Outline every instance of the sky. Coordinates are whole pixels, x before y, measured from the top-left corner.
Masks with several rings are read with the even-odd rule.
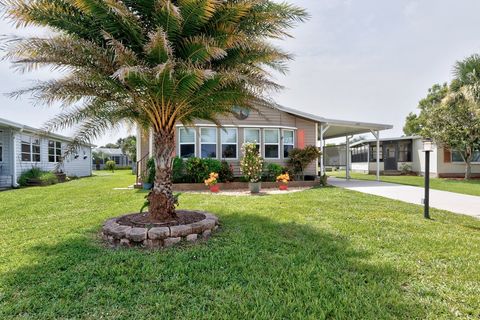
[[[475,53],[480,53],[480,20],[478,16],[480,1],[476,0],[311,0],[288,0],[292,3],[305,8],[311,16],[310,20],[300,25],[291,32],[294,37],[276,44],[295,55],[295,60],[289,64],[290,71],[285,75],[276,75],[275,80],[286,87],[283,91],[273,94],[275,101],[283,105],[329,118],[390,124],[394,125],[394,129],[382,133],[383,138],[401,135],[405,117],[410,112],[415,111],[418,101],[426,95],[428,89],[435,83],[441,83],[451,80],[453,63]],[[58,108],[37,105],[27,97],[15,100],[1,94],[0,99],[0,117],[39,128],[47,120],[59,112]],[[0,61],[0,93],[7,93],[27,86],[37,80],[46,80],[54,75],[47,69],[22,75],[11,69],[8,61]],[[35,29],[23,30],[14,29],[10,23],[0,20],[0,34],[45,34],[44,30]],[[119,137],[129,134],[126,129],[116,132],[112,132],[94,142],[99,145],[114,141]]]

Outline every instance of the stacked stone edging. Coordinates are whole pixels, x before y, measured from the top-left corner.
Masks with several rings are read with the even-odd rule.
[[[112,218],[106,221],[102,229],[102,238],[112,246],[117,247],[121,246],[126,247],[143,247],[153,249],[172,246],[183,241],[188,242],[194,242],[200,239],[208,239],[212,232],[218,228],[219,223],[217,217],[209,213],[197,211],[197,212],[205,215],[205,219],[197,222],[185,225],[180,225],[168,227],[134,227],[121,225],[116,222],[123,217]]]

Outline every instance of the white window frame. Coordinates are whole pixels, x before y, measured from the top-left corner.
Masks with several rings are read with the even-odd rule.
[[[180,127],[178,132],[179,150],[179,155],[182,159],[186,160],[190,158],[184,158],[181,153],[181,146],[184,145],[194,145],[194,153],[193,157],[196,157],[197,155],[197,142],[196,144],[197,138],[197,133],[195,128]],[[191,130],[194,132],[194,136],[193,143],[189,142],[181,142],[181,132],[182,130],[186,130],[187,131]]]
[[[295,135],[295,130],[285,129],[283,129],[282,132],[282,157],[285,159],[289,159],[289,157],[285,157],[285,146],[292,146],[292,149],[295,148],[295,142],[296,144]],[[285,144],[285,132],[291,132],[292,134],[292,140],[293,140],[292,144]]]
[[[63,144],[61,141],[55,140],[48,140],[47,154],[49,163],[56,163],[61,162],[63,155]],[[54,162],[50,161],[50,151],[51,147],[50,146],[50,142],[52,142],[54,143],[54,147],[53,148],[54,152],[53,156],[54,158]],[[60,150],[60,155],[57,155],[57,150]],[[57,147],[57,143],[60,143],[60,148]]]
[[[229,161],[238,160],[239,156],[239,152],[238,148],[239,136],[238,138],[239,132],[238,128],[224,128],[220,133],[220,158],[223,160],[225,160]],[[235,130],[236,134],[236,140],[235,144],[233,143],[224,143],[222,137],[223,130]],[[236,153],[235,158],[227,158],[223,157],[223,145],[235,145],[236,149]]]
[[[246,138],[246,134],[245,134],[247,130],[257,131],[258,132],[258,136],[260,141],[256,141],[256,145],[258,145],[260,154],[262,154],[262,136],[261,129],[259,128],[250,127],[248,128],[244,128],[243,137],[244,144],[245,143],[254,143],[252,142],[247,142],[245,136]]]
[[[199,128],[200,132],[200,152],[199,157],[203,159],[218,159],[219,154],[218,149],[218,129],[215,127],[201,127]],[[215,143],[209,142],[202,142],[202,130],[215,130]],[[202,152],[202,146],[204,145],[215,145],[215,157],[203,157]]]
[[[281,159],[281,134],[280,129],[264,129],[263,132],[263,142],[264,147],[263,149],[264,153],[263,155],[265,159],[269,159],[273,160],[277,159]],[[277,143],[267,143],[265,138],[267,130],[268,131],[277,131],[278,135],[277,134],[278,138]],[[278,146],[278,152],[277,157],[266,157],[266,146],[269,145],[274,145]]]
[[[23,136],[21,137],[20,146],[20,158],[21,162],[33,162],[37,163],[41,162],[41,142],[40,138],[31,136]],[[23,160],[23,154],[27,154],[27,152],[23,152],[22,147],[22,145],[29,145],[29,152],[28,152],[30,160]],[[33,152],[33,146],[38,146],[39,148],[39,152]],[[39,161],[34,161],[33,159],[35,154],[39,156]],[[33,142],[38,140],[38,144]]]

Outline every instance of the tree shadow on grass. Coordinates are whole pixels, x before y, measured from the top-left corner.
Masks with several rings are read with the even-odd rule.
[[[278,223],[263,217],[230,213],[226,215],[219,214],[223,224],[222,229],[206,243],[155,252],[132,250],[113,250],[103,247],[94,235],[98,229],[76,238],[67,239],[55,245],[33,247],[27,254],[33,263],[7,273],[0,281],[0,318],[16,317],[47,318],[108,318],[201,319],[243,319],[247,318],[272,319],[312,318],[316,319],[333,318],[351,319],[356,318],[424,318],[424,308],[406,295],[404,283],[407,276],[389,265],[372,264],[368,252],[354,249],[346,238],[303,225]]]

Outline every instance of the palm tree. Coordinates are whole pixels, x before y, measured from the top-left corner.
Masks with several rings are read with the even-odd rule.
[[[190,124],[195,118],[216,122],[217,116],[231,113],[233,104],[251,108],[272,104],[266,97],[267,91],[281,89],[271,78],[270,71],[285,72],[289,54],[272,45],[270,39],[289,37],[287,30],[308,17],[304,10],[293,5],[265,0],[2,0],[8,17],[20,27],[29,25],[46,27],[54,31],[51,37],[12,37],[7,42],[7,56],[18,70],[26,71],[45,66],[61,72],[63,76],[14,93],[14,95],[31,94],[41,102],[49,104],[59,101],[66,110],[46,124],[48,131],[75,126],[77,130],[72,148],[126,122],[153,129],[154,153],[156,172],[154,188],[149,197],[150,206],[149,211],[154,219],[165,221],[175,218],[175,199],[172,193],[172,155],[175,149],[174,135],[176,123]]]
[[[462,60],[456,62],[453,69],[454,80],[452,82],[451,89],[451,93],[455,95],[459,95],[464,98],[479,106],[477,111],[480,113],[480,54],[474,54]]]

